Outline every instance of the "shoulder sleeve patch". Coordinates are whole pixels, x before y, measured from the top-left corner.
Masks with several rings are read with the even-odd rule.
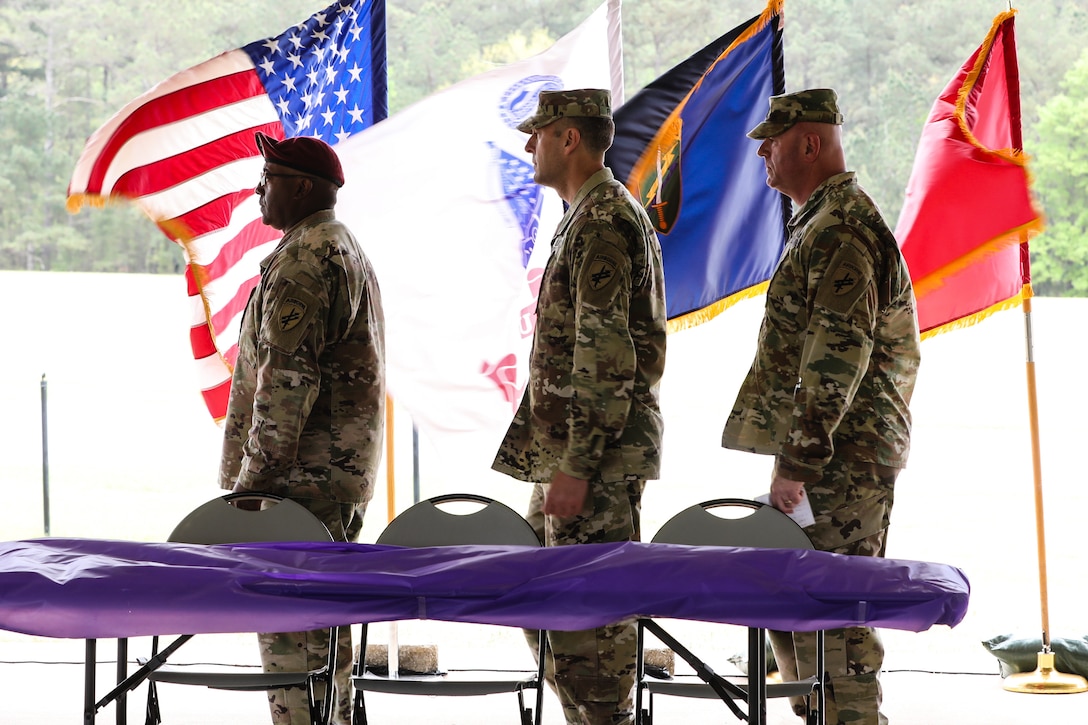
[[[825,274],[816,292],[815,305],[846,315],[852,311],[857,302],[872,284],[874,276],[872,263],[866,254],[849,242],[841,246],[832,257]]]
[[[589,265],[588,273],[590,290],[599,291],[604,289],[614,283],[617,275],[617,261],[610,255],[598,253],[594,256]]]
[[[625,294],[630,289],[632,261],[628,252],[629,243],[611,215],[605,215],[585,220],[571,232],[570,260],[572,271],[573,296],[578,302],[599,309],[607,309],[613,305],[618,295]]]
[[[577,296],[581,303],[600,309],[607,309],[613,305],[617,295],[625,291],[629,286],[630,266],[629,260],[611,245],[595,244],[587,251],[586,260],[577,279],[578,288]]]
[[[272,289],[272,297],[265,306],[265,316],[260,334],[262,341],[286,353],[292,353],[297,349],[312,326],[315,318],[319,313],[321,307],[318,297],[304,286],[292,280],[280,280]]]
[[[277,318],[279,332],[287,332],[298,326],[304,318],[307,311],[307,305],[305,301],[294,297],[287,297],[280,302]]]

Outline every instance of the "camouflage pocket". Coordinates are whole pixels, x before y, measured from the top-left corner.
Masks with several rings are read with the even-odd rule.
[[[880,490],[863,499],[851,501],[828,512],[819,511],[817,499],[813,499],[816,523],[805,530],[816,548],[825,551],[836,551],[845,547],[856,547],[857,543],[881,533],[887,528],[892,498],[885,492]],[[864,555],[878,555],[883,536],[880,542],[873,542],[876,551],[850,551],[838,552]]]

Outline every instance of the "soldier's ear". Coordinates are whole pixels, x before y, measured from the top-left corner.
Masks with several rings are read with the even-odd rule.
[[[581,135],[579,129],[573,125],[568,125],[564,132],[564,147],[569,150],[571,150],[579,144]]]

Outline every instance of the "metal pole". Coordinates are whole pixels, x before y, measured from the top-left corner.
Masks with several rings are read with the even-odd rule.
[[[43,372],[40,383],[41,393],[42,456],[43,504],[44,526],[44,535],[49,537],[50,533],[49,477],[48,444],[47,399],[47,383],[46,376]]]
[[[386,395],[386,455],[387,477],[387,522],[392,522],[396,515],[395,498],[395,463],[394,456],[395,452],[394,437],[394,402],[391,396]],[[389,680],[399,678],[399,639],[396,621],[390,621],[389,626],[389,641],[387,651],[387,663]]]
[[[386,478],[387,498],[387,522],[391,522],[396,517],[395,496],[395,464],[394,425],[394,406],[393,399],[387,395],[385,401],[386,451],[386,460],[387,474]]]
[[[95,682],[97,662],[96,649],[96,639],[86,639],[85,644],[84,700],[84,725],[94,725],[97,711],[95,700]]]
[[[418,429],[413,421],[412,432],[413,458],[413,503],[419,503],[421,499],[420,474],[419,463],[419,438]]]
[[[1002,684],[1003,689],[1014,692],[1045,694],[1077,693],[1088,691],[1088,680],[1082,676],[1063,672],[1055,668],[1055,654],[1050,648],[1051,638],[1049,619],[1042,479],[1035,367],[1031,321],[1033,291],[1029,281],[1023,287],[1023,306],[1025,318],[1027,354],[1026,359],[1030,431],[1032,448],[1039,582],[1042,633],[1041,650],[1037,655],[1037,667],[1035,671],[1015,673],[1005,678]],[[1026,259],[1027,249],[1025,243],[1022,247],[1022,257]]]
[[[1048,600],[1048,581],[1047,577],[1043,496],[1041,465],[1041,451],[1036,388],[1036,380],[1031,319],[1031,295],[1029,286],[1024,289],[1023,309],[1025,321],[1026,345],[1026,366],[1030,432],[1033,467],[1034,495],[1036,515],[1037,550],[1042,633],[1042,652],[1047,653],[1051,652]]]

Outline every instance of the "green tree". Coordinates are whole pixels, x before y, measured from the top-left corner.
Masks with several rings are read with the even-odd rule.
[[[520,60],[544,51],[555,42],[545,29],[535,29],[529,38],[521,31],[514,32],[503,42],[488,46],[472,54],[461,63],[460,72],[463,77],[471,77]]]
[[[228,5],[210,0],[190,0],[174,3],[111,2],[96,0],[75,4],[51,0],[7,0],[0,7],[0,190],[12,189],[19,204],[0,204],[0,263],[6,268],[151,272],[176,270],[183,264],[182,252],[167,241],[148,220],[132,210],[113,210],[104,217],[87,213],[71,217],[65,210],[67,180],[88,136],[126,102],[177,71],[265,35],[274,35],[314,11],[313,1],[287,0],[272,4],[243,0]]]
[[[387,53],[390,82],[390,111],[394,112],[460,80],[460,60],[468,57],[481,45],[476,33],[458,21],[458,15],[451,10],[448,3],[427,2],[416,13],[393,6],[388,11]]]
[[[1088,169],[1088,49],[1063,77],[1062,93],[1051,99],[1039,112],[1038,134],[1039,138],[1034,168],[1036,179],[1035,186],[1047,215],[1048,229],[1032,243],[1032,271],[1033,285],[1038,294],[1054,296],[1088,296]]]
[[[249,42],[277,34],[326,5],[325,0],[234,0],[180,0],[153,4],[138,0],[88,0],[75,4],[52,0],[0,0],[0,257],[3,268],[155,272],[181,269],[184,256],[146,219],[129,206],[69,215],[63,208],[68,179],[88,136],[127,102],[174,73]],[[895,225],[921,130],[935,97],[976,47],[1004,3],[991,0],[785,0],[785,62],[787,90],[828,85],[838,90],[846,119],[846,159]],[[531,56],[584,20],[604,0],[387,0],[387,34],[391,113],[491,66]],[[1084,260],[1077,256],[1085,225],[1074,214],[1082,167],[1070,163],[1082,149],[1043,122],[1061,109],[1058,98],[1078,99],[1075,79],[1059,85],[1088,35],[1088,4],[1083,0],[1022,0],[1017,22],[1025,150],[1038,158],[1039,187],[1050,218],[1050,229],[1036,244],[1036,282],[1041,294],[1088,294],[1076,280]],[[764,9],[766,0],[724,3],[711,0],[624,0],[622,12],[626,95],[631,95],[703,46]],[[1069,128],[1084,128],[1084,117],[1073,117]]]

